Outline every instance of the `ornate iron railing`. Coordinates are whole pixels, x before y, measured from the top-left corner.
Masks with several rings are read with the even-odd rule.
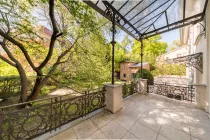
[[[90,113],[105,106],[105,89],[97,91],[91,92],[85,92],[85,94],[73,98],[69,95],[61,96],[33,101],[25,103],[8,106],[0,108],[0,140],[26,139],[31,139],[48,132],[55,130],[63,125],[68,123],[78,118],[85,116]],[[27,107],[23,109],[17,109],[21,106],[27,106]]]
[[[195,68],[201,72],[202,74],[203,72],[203,53],[201,52],[199,53],[197,53],[189,55],[176,58],[173,59],[174,64],[175,63],[178,63],[184,65],[188,66],[187,67],[191,66]]]
[[[153,93],[169,97],[170,98],[174,98],[178,100],[184,100],[192,102],[196,101],[195,100],[195,88],[191,85],[178,85],[180,84],[175,85],[163,83],[154,83],[154,85],[148,85],[148,91],[149,93]]]
[[[137,92],[137,83],[135,82],[131,82],[130,84],[126,84],[126,82],[123,86],[123,91],[122,89],[123,97],[124,98],[125,98],[131,95],[132,95]]]

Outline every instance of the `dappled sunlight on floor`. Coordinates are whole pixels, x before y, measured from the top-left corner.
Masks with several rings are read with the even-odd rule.
[[[152,140],[210,140],[210,121],[205,111],[200,109],[195,108],[193,104],[185,102],[169,99],[165,97],[160,96],[151,94],[147,96],[138,94],[133,96],[129,98],[123,102],[123,109],[114,114],[113,114],[108,111],[104,111],[95,116],[51,138],[50,140],[65,139],[129,139]]]

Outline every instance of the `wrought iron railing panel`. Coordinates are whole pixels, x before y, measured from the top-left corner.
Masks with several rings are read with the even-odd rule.
[[[201,52],[199,53],[197,53],[189,55],[176,58],[173,59],[173,62],[176,63],[182,64],[188,66],[186,67],[190,67],[190,66],[195,68],[201,72],[202,74],[203,72],[203,53]]]
[[[137,83],[135,82],[131,82],[130,84],[126,84],[126,82],[123,86],[123,91],[122,89],[123,98],[125,98],[133,94],[138,92],[137,89],[138,91]]]
[[[194,93],[195,89],[192,85],[174,85],[163,83],[156,83],[153,85],[148,85],[149,93],[153,93],[169,97],[170,98],[174,98],[178,100],[184,100],[193,102],[195,101],[194,97],[195,97]]]
[[[40,104],[35,101],[22,104],[18,105],[8,106],[0,109],[0,140],[27,139],[31,139],[50,131],[55,130],[61,126],[74,120],[81,117],[85,116],[90,113],[96,110],[105,106],[105,91],[104,89],[97,92],[96,91],[92,93],[86,92],[86,94],[77,97],[71,98],[66,98],[69,96],[60,96],[46,99],[42,100],[45,104]],[[18,109],[18,106],[23,106],[33,105],[33,106],[22,109]]]

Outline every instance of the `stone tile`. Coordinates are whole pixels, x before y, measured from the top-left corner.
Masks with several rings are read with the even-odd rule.
[[[124,114],[123,114],[119,116],[115,119],[116,122],[128,130],[133,126],[136,121],[137,120],[133,120],[135,119],[129,117]]]
[[[127,130],[123,127],[114,121],[109,122],[108,124],[101,128],[101,131],[110,139],[120,139],[126,134]]]
[[[133,139],[138,139],[138,138],[134,136],[134,135],[129,132],[128,131],[122,139],[128,139],[126,140]]]
[[[132,109],[134,109],[134,110],[139,112],[140,113],[144,114],[149,108],[151,106],[148,106],[144,104],[142,105],[140,105]]]
[[[109,139],[99,130],[97,131],[93,134],[86,139]]]
[[[195,137],[191,136],[191,140],[202,140]]]
[[[164,118],[162,117],[151,115],[145,115],[139,119],[138,122],[139,122],[144,125],[152,129],[157,132],[159,132],[160,128]]]
[[[208,139],[209,140],[210,138],[210,126],[206,125],[198,124],[194,125],[191,125],[190,127],[191,135],[195,137],[203,140]]]
[[[104,112],[101,113],[91,118],[91,119],[98,128],[101,128],[102,127],[112,120],[109,113],[108,113],[104,111]]]
[[[193,108],[188,110],[188,114],[191,116],[203,117],[208,118],[208,116],[206,112],[204,110],[196,108]]]
[[[168,109],[162,108],[157,108],[153,106],[151,107],[143,114],[148,115],[153,115],[165,117],[168,116],[167,111],[166,110]]]
[[[73,127],[73,129],[78,139],[84,139],[88,137],[98,130],[97,126],[89,119]]]
[[[131,110],[129,110],[124,113],[126,115],[131,118],[135,120],[138,120],[141,116],[142,118],[143,114],[133,109]]]
[[[106,115],[110,118],[111,118],[112,121],[114,119],[123,113],[126,109],[122,109],[120,110],[115,113],[114,114],[107,110],[104,111]]]
[[[158,133],[148,127],[144,125],[139,122],[136,122],[136,123],[129,131],[134,135],[141,140],[141,139],[144,140],[155,140],[157,137]]]
[[[171,140],[167,138],[160,134],[159,134],[156,140]]]
[[[128,109],[135,105],[135,102],[131,102],[133,101],[130,99],[128,99],[123,102],[123,107],[124,109]]]
[[[65,131],[47,140],[66,140],[73,139],[77,139],[77,138],[73,130],[74,129],[69,129]]]
[[[208,125],[210,126],[210,119],[205,117],[189,117],[189,123],[193,125],[193,124],[197,124]]]
[[[163,124],[164,125],[168,125],[179,130],[184,132],[190,134],[190,127],[188,123],[183,123],[175,119],[167,118],[163,119],[162,125]]]
[[[190,135],[177,129],[172,127],[168,125],[162,125],[159,133],[164,136],[172,140],[189,140],[191,139]]]

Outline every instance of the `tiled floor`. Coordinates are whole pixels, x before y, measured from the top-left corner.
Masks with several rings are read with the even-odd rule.
[[[53,137],[49,140],[56,140],[79,139],[129,139],[152,140],[210,140],[210,120],[205,112],[205,111],[195,108],[192,104],[179,101],[173,100],[160,96],[152,94],[148,96],[140,95],[136,95],[128,99],[123,102],[123,109],[114,114],[107,111],[105,111],[77,125],[72,128]]]

